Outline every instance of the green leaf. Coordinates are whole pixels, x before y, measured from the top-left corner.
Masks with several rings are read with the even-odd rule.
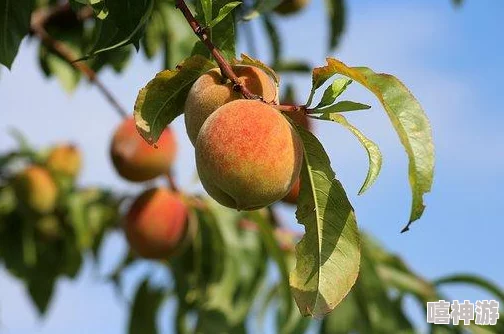
[[[308,64],[301,61],[291,60],[287,60],[289,61],[281,61],[275,64],[274,63],[273,69],[278,72],[293,72],[306,73],[311,71],[311,67]]]
[[[283,0],[259,0],[255,2],[255,6],[247,13],[244,15],[242,19],[247,21],[251,20],[264,13],[270,12],[280,4]]]
[[[236,42],[235,33],[235,20],[233,14],[231,12],[213,27],[209,28],[209,32],[210,38],[215,47],[220,50],[224,57],[229,61],[235,58],[236,54],[235,47]],[[208,51],[201,41],[198,41],[195,46],[191,55],[200,54],[208,58],[210,53]],[[213,0],[212,13],[217,13],[228,4],[236,1],[224,0]]]
[[[337,114],[322,114],[319,119],[328,120],[336,122],[342,125],[352,132],[358,139],[367,151],[369,162],[369,167],[367,175],[365,180],[360,190],[359,191],[359,195],[363,194],[376,180],[380,172],[382,164],[382,156],[378,146],[361,133],[358,129],[349,123],[344,116]]]
[[[221,8],[219,9],[218,16],[211,20],[207,25],[207,27],[212,28],[220,22],[230,14],[234,8],[242,4],[241,3],[240,1],[233,1],[235,2],[230,2],[226,4]]]
[[[107,0],[106,5],[108,10],[108,14],[104,20],[98,21],[100,25],[100,32],[97,40],[94,46],[90,56],[93,56],[106,51],[112,50],[131,43],[137,45],[143,33],[146,24],[151,14],[153,8],[154,0]]]
[[[464,284],[473,285],[481,288],[485,290],[499,299],[500,299],[501,303],[504,303],[504,290],[503,290],[493,283],[479,276],[468,274],[458,274],[456,275],[452,275],[440,278],[434,281],[434,285],[438,287],[443,285],[450,284]]]
[[[0,0],[0,18],[2,18],[0,22],[0,63],[10,69],[18,50],[20,44],[22,40],[29,31],[31,14],[33,8],[34,2],[33,0]]]
[[[361,251],[362,255],[361,271],[354,289],[352,292],[355,296],[356,301],[359,311],[361,321],[367,326],[367,329],[360,332],[379,333],[413,333],[413,328],[403,311],[399,299],[399,303],[392,300],[384,283],[376,270],[375,264],[364,241]]]
[[[27,288],[32,300],[37,308],[38,312],[42,315],[47,311],[47,308],[51,300],[55,284],[55,277],[51,275],[42,274],[38,273],[37,275],[32,274],[33,277],[29,280],[27,284]]]
[[[272,53],[272,64],[274,64],[274,68],[280,62],[281,54],[281,40],[274,22],[269,15],[263,15],[262,20],[265,28],[267,32],[267,38],[269,39]]]
[[[360,239],[354,211],[340,182],[335,177],[335,173],[331,170],[329,158],[319,141],[309,132],[298,126],[296,127],[304,143],[304,162],[301,174],[301,188],[296,215],[299,222],[305,226],[305,234],[296,247],[296,267],[290,276],[290,282],[295,299],[302,314],[318,317],[325,315],[336,307],[348,293],[356,281],[359,270],[360,256]]]
[[[334,103],[337,98],[342,94],[353,81],[350,79],[342,78],[338,78],[326,89],[321,100],[315,108],[320,108],[328,106]]]
[[[329,22],[329,31],[330,29],[329,38],[329,49],[333,49],[339,44],[341,36],[344,31],[346,22],[346,16],[344,0],[325,0],[326,6]]]
[[[349,67],[343,63],[333,58],[327,58],[327,66],[313,69],[313,87],[318,87],[334,74],[342,74],[360,83],[375,94],[384,107],[408,155],[409,161],[409,179],[413,197],[410,218],[408,223],[402,232],[408,231],[411,223],[420,218],[424,210],[423,195],[430,191],[433,180],[434,164],[434,148],[430,124],[424,112],[419,103],[406,87],[396,77],[386,74],[378,74],[368,68],[360,67]]]
[[[208,25],[210,21],[211,22],[213,17],[212,0],[201,0],[200,3],[204,18],[204,21],[205,25]]]
[[[145,87],[141,89],[137,97],[134,109],[134,114],[138,129],[144,138],[148,141],[152,143],[156,142],[164,128],[183,112],[183,107],[189,90],[196,79],[215,65],[202,56],[197,55],[189,58],[177,66],[176,70],[166,70],[159,73]]]
[[[361,110],[367,110],[371,108],[371,106],[364,104],[356,102],[350,101],[341,101],[329,107],[313,109],[314,110],[309,112],[311,113],[315,113],[328,114],[345,112]]]
[[[129,321],[129,334],[153,334],[158,333],[156,320],[158,311],[161,304],[164,299],[164,293],[159,290],[154,290],[149,288],[147,280],[144,280],[140,285],[135,295],[132,306]]]

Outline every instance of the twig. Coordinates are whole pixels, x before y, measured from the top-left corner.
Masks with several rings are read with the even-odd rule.
[[[278,105],[273,101],[265,101],[263,97],[254,94],[245,86],[243,84],[239,78],[234,72],[231,65],[229,63],[223,56],[219,49],[213,44],[209,37],[207,29],[201,26],[201,25],[196,19],[187,6],[184,0],[176,0],[176,6],[182,13],[194,32],[198,37],[207,47],[216,61],[221,71],[222,75],[232,81],[234,85],[234,90],[242,93],[243,96],[247,99],[259,100],[270,105],[277,110],[287,112],[301,112],[306,113],[307,111],[306,106],[300,106]]]
[[[165,174],[166,178],[168,182],[168,185],[171,191],[176,192],[174,193],[179,192],[179,189],[174,178],[171,169],[169,172]]]
[[[56,21],[61,18],[67,18],[73,15],[75,20],[85,20],[93,16],[92,9],[87,7],[77,13],[73,13],[69,3],[67,3],[50,8],[42,8],[34,12],[31,19],[31,33],[39,38],[42,43],[51,51],[63,59],[88,78],[89,81],[95,85],[119,114],[123,118],[128,118],[128,113],[119,103],[112,94],[99,79],[95,71],[83,62],[76,62],[77,58],[71,49],[64,43],[55,39],[47,32],[46,27],[50,22]]]

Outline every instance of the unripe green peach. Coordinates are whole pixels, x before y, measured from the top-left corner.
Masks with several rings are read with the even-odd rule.
[[[234,100],[244,98],[241,94],[233,89],[233,83],[222,76],[219,68],[214,68],[201,76],[195,81],[188,94],[184,108],[184,114],[186,129],[190,140],[195,145],[197,137],[201,127],[210,114],[226,103]],[[233,70],[248,90],[252,93],[263,97],[266,102],[278,102],[278,89],[270,77],[263,71],[257,67],[251,66],[238,65],[233,67]]]
[[[25,206],[34,212],[41,214],[52,212],[56,205],[58,190],[56,185],[49,172],[45,169],[39,166],[29,166],[15,177],[13,181],[13,187],[17,197]]]
[[[166,189],[160,188],[148,190],[140,195],[134,202],[127,213],[124,227],[127,239],[131,248],[142,257],[153,259],[159,259],[166,258],[174,254],[182,245],[187,231],[188,221],[188,212],[187,207],[180,196]]]
[[[168,172],[175,158],[177,147],[175,136],[171,129],[167,128],[163,131],[156,145],[152,146],[145,141],[138,132],[133,118],[129,118],[122,123],[116,130],[112,139],[110,150],[111,157],[115,168],[119,175],[128,180],[134,182],[141,182],[149,180]]]
[[[311,0],[285,0],[281,3],[275,8],[275,12],[282,15],[290,15],[300,11],[301,10],[305,7],[307,6],[310,1]]]
[[[301,167],[303,154],[303,146],[299,136],[282,114],[266,104],[256,100],[236,100],[226,104],[215,111],[207,120],[202,127],[196,143],[196,162],[199,175],[203,186],[212,197],[222,205],[240,210],[252,210],[267,206],[283,198],[290,190],[294,182],[298,179]]]
[[[54,147],[50,152],[48,156],[47,162],[47,166],[53,173],[69,177],[73,179],[77,176],[81,168],[81,155],[78,149],[73,145],[65,144],[67,145],[59,145]]]

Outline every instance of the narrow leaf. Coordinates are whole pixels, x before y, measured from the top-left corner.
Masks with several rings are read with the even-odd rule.
[[[492,294],[499,299],[500,299],[501,303],[504,303],[504,290],[499,287],[493,283],[481,277],[475,275],[467,274],[459,274],[457,275],[453,275],[440,278],[434,281],[434,285],[439,286],[449,284],[467,284],[477,286],[483,289]]]
[[[213,15],[212,4],[212,0],[201,0],[200,3],[204,18],[205,21],[204,21],[207,26],[212,20]]]
[[[265,28],[267,32],[267,37],[270,43],[272,55],[272,64],[276,64],[274,66],[279,63],[281,56],[281,39],[278,33],[278,30],[274,22],[269,15],[262,15],[262,19]]]
[[[346,16],[344,0],[325,0],[329,22],[329,50],[334,49],[339,43],[342,34],[343,34],[345,27]]]
[[[220,22],[225,18],[231,13],[233,9],[241,4],[241,2],[237,1],[236,1],[225,4],[222,8],[219,9],[218,16],[213,19],[209,22],[207,26],[211,28],[213,27]]]
[[[22,40],[29,31],[31,14],[34,3],[34,0],[0,0],[0,16],[1,20],[0,27],[0,63],[10,69],[18,50],[20,44]]]
[[[342,125],[352,132],[358,139],[367,151],[369,162],[369,167],[367,175],[365,180],[360,190],[359,191],[359,195],[363,194],[376,180],[380,172],[382,163],[382,156],[378,146],[374,142],[370,140],[365,136],[355,127],[348,122],[344,116],[337,114],[325,114],[321,116],[320,115],[320,119],[328,120],[336,122]]]
[[[433,179],[434,165],[434,148],[430,124],[420,104],[405,86],[396,77],[386,74],[378,74],[368,68],[360,67],[349,67],[343,63],[333,58],[327,58],[327,66],[313,69],[313,79],[314,87],[325,81],[334,74],[342,74],[360,83],[376,95],[384,107],[408,155],[409,161],[409,179],[413,197],[410,218],[408,223],[402,232],[409,230],[410,224],[421,217],[424,210],[423,195],[430,191]]]
[[[341,101],[331,106],[323,108],[319,108],[313,109],[312,113],[317,113],[326,114],[346,112],[353,111],[363,110],[367,110],[371,108],[371,106],[364,104],[356,102],[350,101]]]
[[[320,102],[316,107],[317,108],[325,107],[330,105],[334,103],[337,98],[342,94],[353,81],[350,79],[342,78],[338,78],[326,89]]]
[[[201,56],[197,55],[187,59],[177,66],[176,70],[166,70],[159,73],[145,87],[141,89],[137,97],[134,109],[134,116],[140,133],[146,140],[152,143],[156,142],[164,128],[183,112],[183,107],[189,90],[195,80],[205,72],[214,67],[213,63]]]
[[[148,287],[148,281],[144,280],[138,289],[134,298],[129,321],[129,334],[147,334],[145,333],[153,334],[158,333],[156,321],[159,308],[164,298],[163,292],[158,290],[153,290]]]
[[[296,215],[299,222],[305,226],[305,234],[296,247],[296,266],[290,277],[290,282],[296,302],[302,314],[320,317],[334,309],[348,293],[356,281],[359,269],[360,257],[360,238],[353,209],[340,182],[335,179],[335,175],[330,166],[329,158],[319,141],[309,132],[300,127],[296,127],[304,143],[304,162],[301,174],[301,188]]]

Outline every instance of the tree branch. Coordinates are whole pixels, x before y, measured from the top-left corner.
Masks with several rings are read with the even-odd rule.
[[[306,106],[290,106],[278,105],[273,101],[265,101],[263,97],[256,95],[249,91],[247,87],[243,85],[238,76],[234,72],[231,65],[229,63],[223,56],[219,49],[213,44],[208,35],[207,29],[203,28],[199,22],[196,19],[187,6],[184,0],[176,0],[176,6],[182,13],[194,32],[210,51],[212,55],[217,62],[223,76],[227,78],[233,82],[235,90],[241,92],[246,99],[252,99],[261,101],[267,103],[277,110],[287,112],[301,112],[306,113]]]
[[[30,29],[32,34],[39,38],[42,44],[48,48],[52,52],[60,57],[79,71],[93,84],[97,87],[122,118],[128,117],[128,113],[119,103],[113,95],[99,79],[95,71],[83,62],[76,62],[77,58],[72,50],[64,43],[55,39],[47,32],[46,27],[49,23],[60,20],[73,19],[83,21],[93,16],[92,8],[86,7],[77,13],[73,12],[68,2],[51,8],[42,8],[34,12],[31,19]]]

